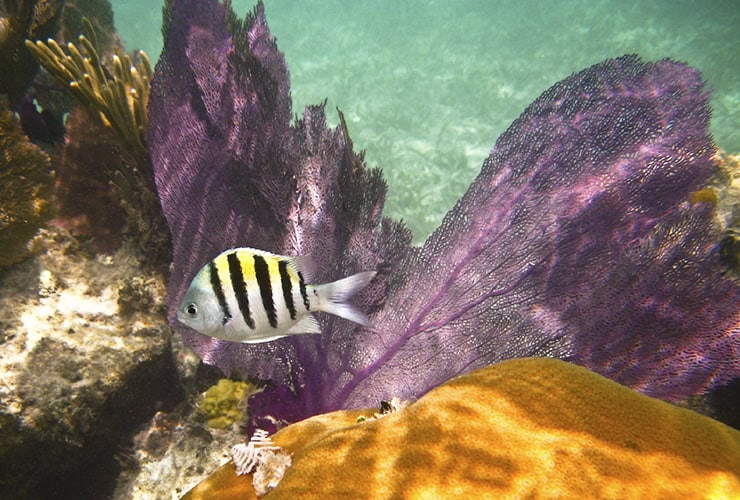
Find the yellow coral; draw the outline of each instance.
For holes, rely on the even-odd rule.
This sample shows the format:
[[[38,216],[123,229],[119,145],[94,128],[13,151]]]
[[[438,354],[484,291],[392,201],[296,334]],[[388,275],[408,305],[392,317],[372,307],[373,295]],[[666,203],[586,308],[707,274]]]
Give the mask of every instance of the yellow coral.
[[[694,205],[698,203],[705,203],[710,205],[716,207],[719,201],[718,195],[714,189],[710,188],[704,188],[690,193],[689,198],[690,203]]]
[[[246,399],[253,390],[252,386],[246,382],[240,382],[227,379],[220,379],[217,384],[209,388],[205,393],[201,408],[205,412],[207,419],[207,423],[209,427],[222,429],[227,428],[244,418],[243,410],[245,406]]]
[[[447,382],[407,408],[378,420],[355,423],[359,412],[339,412],[315,417],[287,427],[272,437],[276,445],[293,454],[293,464],[275,490],[263,498],[535,498],[737,498],[740,494],[740,433],[707,417],[639,394],[578,366],[547,358],[509,360]],[[253,494],[249,480],[231,475],[233,464],[220,471],[218,487],[214,481],[204,483],[185,498],[247,498]]]
[[[68,85],[78,99],[98,113],[105,125],[111,127],[129,145],[142,154],[146,155],[147,112],[150,84],[153,74],[148,57],[143,51],[139,51],[139,61],[134,63],[127,54],[114,55],[112,62],[112,74],[105,69],[99,57],[94,29],[89,21],[83,18],[84,33],[79,36],[79,45],[68,43],[65,50],[53,40],[32,42],[27,40],[26,45],[42,66],[59,80]]]

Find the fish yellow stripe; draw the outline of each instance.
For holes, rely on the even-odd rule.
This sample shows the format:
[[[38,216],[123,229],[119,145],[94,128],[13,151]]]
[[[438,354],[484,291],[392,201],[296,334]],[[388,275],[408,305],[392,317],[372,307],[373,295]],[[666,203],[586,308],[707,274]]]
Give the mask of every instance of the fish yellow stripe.
[[[242,250],[238,250],[234,253],[236,253],[238,257],[241,264],[242,276],[246,283],[253,283],[256,279],[254,263],[253,258],[252,259],[253,254]]]

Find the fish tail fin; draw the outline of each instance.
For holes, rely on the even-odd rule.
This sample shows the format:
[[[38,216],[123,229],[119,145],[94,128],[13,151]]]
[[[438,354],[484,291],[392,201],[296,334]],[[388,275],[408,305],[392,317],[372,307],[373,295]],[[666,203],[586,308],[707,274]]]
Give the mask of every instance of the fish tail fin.
[[[365,326],[369,324],[368,317],[355,307],[346,301],[369,283],[375,275],[376,271],[365,271],[333,282],[314,286],[319,299],[316,310],[335,315]]]

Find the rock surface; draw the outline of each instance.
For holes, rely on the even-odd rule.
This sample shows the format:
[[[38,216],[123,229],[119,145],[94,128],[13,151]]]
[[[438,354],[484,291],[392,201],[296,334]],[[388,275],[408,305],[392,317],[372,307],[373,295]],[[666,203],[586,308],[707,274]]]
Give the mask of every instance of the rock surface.
[[[0,309],[3,313],[0,323],[0,498],[35,498],[72,493],[78,498],[103,498],[109,495],[120,467],[114,456],[127,446],[126,439],[135,428],[153,415],[157,407],[168,407],[181,396],[170,342],[171,334],[165,318],[163,304],[164,285],[162,277],[144,275],[136,260],[124,249],[111,256],[94,256],[63,230],[43,230],[30,244],[32,257],[4,271],[0,284]]]
[[[221,372],[210,371],[202,365],[192,351],[181,344],[179,336],[174,336],[172,341],[181,381],[188,397],[172,411],[160,411],[132,437],[132,446],[128,449],[126,467],[118,479],[112,500],[131,500],[176,499],[210,475],[230,459],[229,449],[234,445],[244,441],[243,418],[234,421],[232,425],[218,429],[208,426],[209,412],[205,407],[206,395],[203,391],[209,380],[222,376]]]

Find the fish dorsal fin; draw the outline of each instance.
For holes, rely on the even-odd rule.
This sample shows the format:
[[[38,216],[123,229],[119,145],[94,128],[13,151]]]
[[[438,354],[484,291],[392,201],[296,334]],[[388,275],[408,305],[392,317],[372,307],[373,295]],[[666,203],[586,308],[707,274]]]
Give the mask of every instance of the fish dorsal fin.
[[[300,272],[306,284],[312,284],[316,274],[317,268],[315,260],[309,255],[298,256],[290,257],[290,262],[296,272],[296,273]]]
[[[317,266],[313,258],[309,255],[289,256],[285,256],[250,247],[231,248],[221,253],[224,254],[235,251],[245,251],[253,254],[285,260],[289,263],[289,267],[297,274],[300,272],[306,284],[312,284],[316,274]]]

